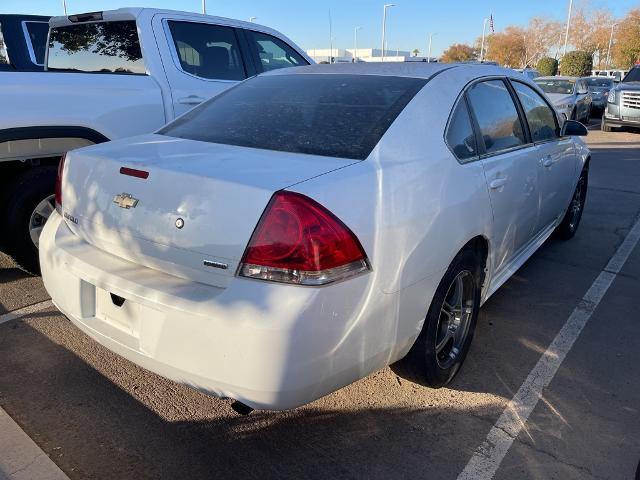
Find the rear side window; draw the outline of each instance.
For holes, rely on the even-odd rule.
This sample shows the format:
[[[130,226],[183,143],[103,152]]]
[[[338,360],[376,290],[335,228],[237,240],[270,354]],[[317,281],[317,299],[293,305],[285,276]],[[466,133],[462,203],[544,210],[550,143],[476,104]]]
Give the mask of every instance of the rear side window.
[[[258,32],[252,31],[247,31],[248,39],[256,48],[262,72],[282,68],[308,65],[307,61],[291,47],[281,40],[273,36]]]
[[[54,71],[75,71],[95,73],[146,74],[135,21],[115,21],[111,22],[76,24],[52,29],[49,42],[48,69]]]
[[[32,62],[37,65],[44,65],[44,61],[45,57],[47,36],[49,27],[48,23],[44,22],[36,22],[28,21],[24,23],[24,29],[28,45],[27,43]]]
[[[522,106],[527,120],[532,138],[534,142],[541,142],[558,138],[558,127],[556,117],[553,111],[540,95],[531,88],[519,82],[511,82],[514,88]]]
[[[446,135],[446,142],[457,158],[464,164],[477,155],[476,141],[469,114],[465,99],[461,98],[458,102],[451,116]]]
[[[244,79],[246,75],[235,32],[233,28],[201,23],[170,21],[168,23],[181,68],[186,72],[205,79],[238,80]]]
[[[473,111],[477,120],[484,143],[486,153],[494,153],[520,146],[526,143],[520,119],[514,102],[503,80],[491,80],[475,84],[468,92],[468,97]]]
[[[214,143],[280,151],[356,159],[361,160],[366,158],[402,110],[427,81],[422,79],[386,76],[327,74],[285,74],[252,78],[202,104],[158,132],[170,136]]]
[[[5,64],[5,65],[10,63],[2,31],[2,25],[0,25],[0,65]]]

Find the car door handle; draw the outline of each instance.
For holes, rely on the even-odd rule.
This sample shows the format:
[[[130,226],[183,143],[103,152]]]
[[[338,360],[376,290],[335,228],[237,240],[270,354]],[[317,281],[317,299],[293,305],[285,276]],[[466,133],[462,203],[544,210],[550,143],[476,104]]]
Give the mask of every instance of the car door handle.
[[[505,177],[494,178],[489,184],[489,187],[494,190],[503,187],[507,182],[507,178]]]
[[[553,163],[553,159],[549,156],[545,157],[544,157],[541,162],[542,166],[543,166],[547,168],[552,166],[554,162]]]
[[[204,97],[200,97],[195,95],[189,95],[189,96],[178,99],[178,103],[186,105],[196,105],[201,103],[205,101]]]

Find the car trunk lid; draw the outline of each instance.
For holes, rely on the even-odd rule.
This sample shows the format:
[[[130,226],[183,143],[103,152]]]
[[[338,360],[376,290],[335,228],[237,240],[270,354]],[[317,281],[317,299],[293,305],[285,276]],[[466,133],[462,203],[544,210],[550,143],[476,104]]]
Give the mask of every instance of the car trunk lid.
[[[124,259],[177,276],[217,286],[225,286],[235,273],[245,248],[260,217],[274,192],[316,176],[352,164],[353,160],[261,150],[180,139],[158,135],[148,135],[87,148],[69,154],[65,168],[63,188],[63,210],[67,224],[74,233],[96,247]]]

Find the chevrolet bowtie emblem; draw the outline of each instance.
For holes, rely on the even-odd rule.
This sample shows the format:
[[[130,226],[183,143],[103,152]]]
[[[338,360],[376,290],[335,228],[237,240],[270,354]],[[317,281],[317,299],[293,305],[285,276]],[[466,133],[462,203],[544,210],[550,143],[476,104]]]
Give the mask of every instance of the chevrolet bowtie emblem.
[[[121,208],[127,209],[134,208],[137,206],[139,200],[135,198],[131,195],[127,193],[123,193],[116,195],[113,199],[113,203],[117,204]]]

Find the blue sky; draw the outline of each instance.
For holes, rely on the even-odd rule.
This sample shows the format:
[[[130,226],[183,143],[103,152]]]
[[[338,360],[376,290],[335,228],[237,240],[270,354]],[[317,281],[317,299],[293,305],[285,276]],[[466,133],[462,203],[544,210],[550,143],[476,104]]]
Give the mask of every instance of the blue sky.
[[[334,46],[352,49],[354,26],[363,26],[358,35],[358,47],[380,47],[383,3],[394,3],[398,5],[390,9],[387,26],[388,49],[412,50],[417,47],[424,54],[427,48],[427,37],[429,32],[436,32],[433,42],[433,55],[438,54],[450,44],[456,42],[471,42],[482,33],[483,18],[493,11],[496,31],[510,24],[525,24],[533,15],[565,19],[568,0],[397,0],[387,1],[357,0],[207,0],[207,10],[210,14],[242,19],[256,16],[258,22],[280,30],[305,49],[329,47],[329,8],[333,19]],[[68,13],[73,13],[111,9],[126,6],[143,6],[193,11],[201,11],[201,0],[67,0]],[[2,0],[1,13],[31,13],[57,15],[62,15],[62,0]],[[574,4],[588,3],[589,8],[609,7],[617,16],[622,16],[629,8],[640,5],[640,0],[574,0]]]

